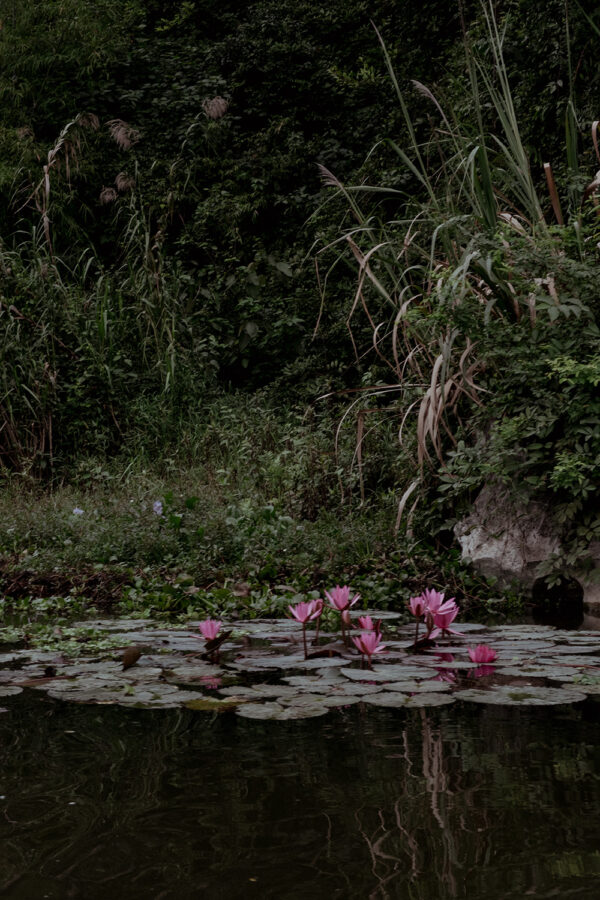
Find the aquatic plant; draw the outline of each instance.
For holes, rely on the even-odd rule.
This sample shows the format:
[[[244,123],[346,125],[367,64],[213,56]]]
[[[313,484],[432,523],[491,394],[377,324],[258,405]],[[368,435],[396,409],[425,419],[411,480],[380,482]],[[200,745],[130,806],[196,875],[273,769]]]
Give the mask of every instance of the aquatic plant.
[[[445,602],[445,595],[443,592],[439,592],[434,589],[425,589],[422,594],[421,597],[425,605],[425,610],[434,613],[438,612]],[[452,600],[446,602],[453,602],[454,597]]]
[[[202,635],[207,642],[215,640],[222,626],[222,622],[217,620],[208,619],[200,622],[198,627]]]
[[[306,660],[308,653],[306,639],[306,626],[308,622],[320,618],[324,605],[322,600],[303,601],[299,602],[296,606],[289,605],[290,614],[303,625],[303,637],[304,655]]]
[[[414,643],[415,647],[418,642],[419,624],[423,616],[426,626],[427,632],[424,640],[433,640],[442,633],[446,634],[451,633],[460,634],[449,628],[460,610],[453,597],[446,601],[444,593],[431,589],[425,589],[420,596],[410,598],[408,605],[410,612],[416,619],[416,625]]]
[[[348,610],[357,603],[361,595],[357,593],[351,599],[350,594],[351,588],[346,585],[341,587],[337,584],[336,587],[325,593],[332,609],[337,610],[341,615],[341,620],[342,640],[347,644],[346,635],[346,625],[349,624],[348,617],[343,614],[350,611]]]
[[[468,648],[468,654],[471,661],[478,663],[490,663],[497,659],[497,652],[486,644],[481,644],[473,648]]]
[[[445,635],[452,634],[460,635],[461,633],[449,627],[458,614],[459,610],[458,606],[452,601],[447,601],[439,611],[427,617],[428,631],[427,637],[432,640],[441,634]],[[434,627],[429,627],[431,619]]]
[[[359,637],[353,637],[352,640],[362,656],[367,658],[367,662],[368,668],[372,668],[372,656],[376,653],[382,652],[386,647],[381,641],[381,634],[374,631],[363,632]]]

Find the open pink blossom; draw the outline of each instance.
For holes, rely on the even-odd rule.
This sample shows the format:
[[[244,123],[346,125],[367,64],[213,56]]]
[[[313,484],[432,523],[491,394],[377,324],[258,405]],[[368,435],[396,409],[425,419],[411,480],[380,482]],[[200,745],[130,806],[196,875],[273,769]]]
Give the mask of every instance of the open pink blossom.
[[[360,598],[360,594],[357,594],[350,598],[350,586],[337,586],[330,591],[326,591],[325,594],[330,603],[331,607],[341,612],[355,605]]]
[[[431,640],[438,635],[440,631],[446,634],[450,633],[459,635],[461,633],[449,627],[456,617],[459,611],[458,607],[454,603],[451,609],[441,612],[433,613],[433,623],[435,627],[428,636]]]
[[[298,603],[295,607],[290,605],[289,608],[290,612],[295,619],[304,625],[309,621],[316,619],[321,615],[323,605],[322,601],[303,601]]]
[[[484,663],[484,664],[493,662],[497,657],[497,652],[487,645],[481,644],[473,648],[468,648],[468,654],[472,662],[477,663]]]
[[[222,622],[216,620],[208,619],[199,623],[199,630],[206,641],[214,640],[217,636],[221,628]]]
[[[371,657],[376,653],[382,652],[386,647],[381,641],[381,635],[374,631],[363,632],[359,637],[352,637],[353,642],[361,654],[367,657],[369,666],[371,665]]]
[[[452,599],[448,600],[441,604],[436,614],[442,614],[451,612],[455,610],[458,614],[459,608],[453,597]]]
[[[441,606],[444,602],[445,594],[437,591],[434,589],[425,589],[422,594],[421,598],[425,605],[425,610],[434,613],[438,612]]]

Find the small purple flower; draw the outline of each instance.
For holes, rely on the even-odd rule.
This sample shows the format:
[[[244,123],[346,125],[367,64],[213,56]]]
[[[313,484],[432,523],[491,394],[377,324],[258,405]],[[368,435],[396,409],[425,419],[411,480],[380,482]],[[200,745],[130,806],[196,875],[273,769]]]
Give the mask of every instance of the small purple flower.
[[[75,507],[72,512],[72,514],[76,516],[80,516],[84,514],[84,510],[78,507]]]
[[[154,514],[158,516],[162,516],[163,512],[163,506],[162,501],[158,500],[153,503],[153,510]]]

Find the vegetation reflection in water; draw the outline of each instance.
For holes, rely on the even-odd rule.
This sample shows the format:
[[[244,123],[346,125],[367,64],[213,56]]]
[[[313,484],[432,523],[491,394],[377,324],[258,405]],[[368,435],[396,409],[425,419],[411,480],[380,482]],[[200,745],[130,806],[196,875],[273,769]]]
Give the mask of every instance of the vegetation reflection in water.
[[[300,722],[253,722],[227,714],[213,717],[186,710],[129,710],[56,703],[35,692],[4,700],[9,709],[0,719],[0,843],[0,893],[12,900],[125,897],[298,898],[312,897],[403,898],[451,898],[596,897],[600,888],[600,721],[595,704],[527,711],[465,704],[458,709],[391,711],[364,706],[333,710],[327,718]]]

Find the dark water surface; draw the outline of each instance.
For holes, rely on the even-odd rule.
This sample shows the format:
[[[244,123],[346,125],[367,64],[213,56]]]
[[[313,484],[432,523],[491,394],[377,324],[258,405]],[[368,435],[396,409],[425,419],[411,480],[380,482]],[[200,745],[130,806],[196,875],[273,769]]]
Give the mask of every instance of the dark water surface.
[[[600,702],[529,710],[468,704],[430,710],[395,711],[363,706],[334,710],[324,718],[293,722],[257,722],[226,713],[216,716],[184,710],[153,711],[56,703],[28,692],[1,700],[8,712],[0,714],[0,895],[16,900],[135,898],[405,898],[415,899],[600,898]]]

